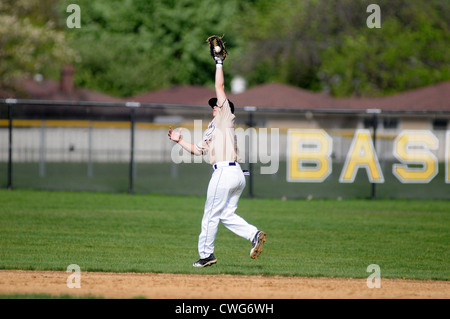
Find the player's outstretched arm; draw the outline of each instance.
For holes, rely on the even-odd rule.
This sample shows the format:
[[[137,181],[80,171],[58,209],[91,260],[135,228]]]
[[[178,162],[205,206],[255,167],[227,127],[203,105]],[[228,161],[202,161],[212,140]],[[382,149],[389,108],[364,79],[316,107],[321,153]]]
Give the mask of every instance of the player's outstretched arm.
[[[223,40],[223,34],[221,37],[216,35],[211,35],[213,36],[208,37],[206,41],[209,45],[210,53],[216,64],[215,83],[216,96],[217,100],[217,104],[220,108],[227,98],[225,92],[223,68],[223,64],[228,54]]]
[[[223,69],[222,64],[217,63],[216,65],[215,80],[215,86],[216,96],[218,100],[217,103],[220,106],[222,106],[227,97],[226,98],[225,87],[225,83]]]
[[[183,147],[186,150],[192,154],[197,155],[202,155],[202,152],[197,149],[194,144],[188,142],[182,139],[181,131],[181,127],[178,131],[173,130],[172,126],[170,126],[169,133],[168,132],[169,139],[177,143]]]

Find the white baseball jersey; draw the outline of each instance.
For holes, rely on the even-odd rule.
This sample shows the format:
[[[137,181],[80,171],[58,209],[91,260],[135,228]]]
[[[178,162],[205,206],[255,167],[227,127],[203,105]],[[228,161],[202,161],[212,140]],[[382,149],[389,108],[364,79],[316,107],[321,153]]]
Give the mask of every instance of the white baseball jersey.
[[[196,146],[198,150],[202,152],[202,154],[208,154],[211,166],[218,162],[225,161],[235,162],[240,160],[238,157],[238,152],[237,141],[235,133],[235,116],[231,111],[228,100],[225,100],[222,106],[218,109],[218,113],[209,124],[207,129],[204,134],[202,140]]]
[[[213,165],[214,170],[208,186],[206,203],[205,204],[201,232],[199,236],[198,247],[199,254],[201,259],[209,257],[214,251],[214,243],[216,236],[219,222],[222,222],[229,230],[246,239],[251,241],[254,237],[258,230],[257,228],[246,221],[235,213],[239,199],[245,187],[245,177],[239,164],[236,137],[234,129],[235,117],[231,112],[227,99],[215,117],[210,123],[201,142],[195,146],[203,153],[208,152],[211,164]]]

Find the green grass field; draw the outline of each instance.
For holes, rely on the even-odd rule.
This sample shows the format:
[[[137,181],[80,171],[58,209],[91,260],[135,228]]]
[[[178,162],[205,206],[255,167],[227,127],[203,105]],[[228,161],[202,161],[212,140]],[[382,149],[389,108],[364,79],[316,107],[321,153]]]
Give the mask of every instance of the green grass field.
[[[370,275],[366,270],[370,264],[380,265],[382,278],[394,278],[450,280],[450,201],[380,200],[311,200],[241,199],[237,213],[267,233],[267,240],[262,255],[256,261],[249,258],[250,243],[232,233],[220,224],[215,253],[219,264],[203,269],[194,269],[191,264],[198,258],[197,243],[205,198],[201,196],[174,196],[158,195],[35,191],[2,189],[0,193],[0,269],[66,270],[69,264],[78,264],[82,271],[185,273],[339,277],[366,278]]]

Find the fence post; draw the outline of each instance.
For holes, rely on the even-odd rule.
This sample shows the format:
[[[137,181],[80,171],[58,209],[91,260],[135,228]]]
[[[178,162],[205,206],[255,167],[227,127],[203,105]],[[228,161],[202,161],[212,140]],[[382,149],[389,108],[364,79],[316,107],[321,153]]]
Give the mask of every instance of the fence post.
[[[46,145],[45,144],[46,138],[45,133],[46,135],[46,122],[47,121],[43,120],[41,125],[40,134],[40,141],[39,160],[39,176],[41,177],[45,177],[46,173],[46,168],[45,149]]]
[[[93,177],[93,157],[92,153],[93,143],[93,125],[92,120],[89,121],[88,136],[88,163],[87,176],[89,177]]]
[[[135,109],[136,107],[140,107],[140,103],[132,102],[127,102],[125,106],[130,108],[130,112],[131,132],[130,130],[131,136],[130,155],[129,176],[129,194],[133,194],[134,192],[134,181],[135,163],[134,159],[135,147]]]
[[[18,103],[16,99],[7,99],[6,102],[8,105],[8,118],[9,122],[8,127],[8,163],[7,184],[7,188],[11,190],[13,188],[12,183],[12,168],[13,164],[12,159],[12,137],[13,131],[12,133],[13,123],[13,104],[14,104]]]
[[[379,109],[367,109],[367,113],[369,113],[373,114],[372,119],[373,137],[372,137],[374,149],[376,152],[376,132],[378,124],[378,119],[377,114],[381,113],[381,110]],[[376,199],[376,183],[371,183],[371,198],[372,200]]]
[[[253,187],[253,164],[251,160],[250,161],[251,156],[252,155],[248,154],[249,158],[249,166],[248,164],[249,172],[249,192],[248,196],[251,198],[255,197],[254,196]],[[253,117],[253,113],[256,109],[256,107],[245,107],[244,110],[248,112],[248,120],[247,125],[250,129],[254,126]],[[249,152],[245,153],[250,153],[252,149],[252,140],[253,136],[250,136],[249,141]],[[252,132],[252,130],[249,131]]]

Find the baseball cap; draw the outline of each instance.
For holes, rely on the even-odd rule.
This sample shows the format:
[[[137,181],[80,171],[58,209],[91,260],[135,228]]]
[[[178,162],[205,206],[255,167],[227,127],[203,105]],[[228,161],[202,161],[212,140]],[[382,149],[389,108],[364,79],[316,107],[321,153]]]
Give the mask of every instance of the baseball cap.
[[[208,103],[211,107],[212,108],[217,105],[217,98],[212,98],[210,99],[209,99]],[[234,114],[234,104],[229,100],[228,100],[230,107],[232,113]]]

